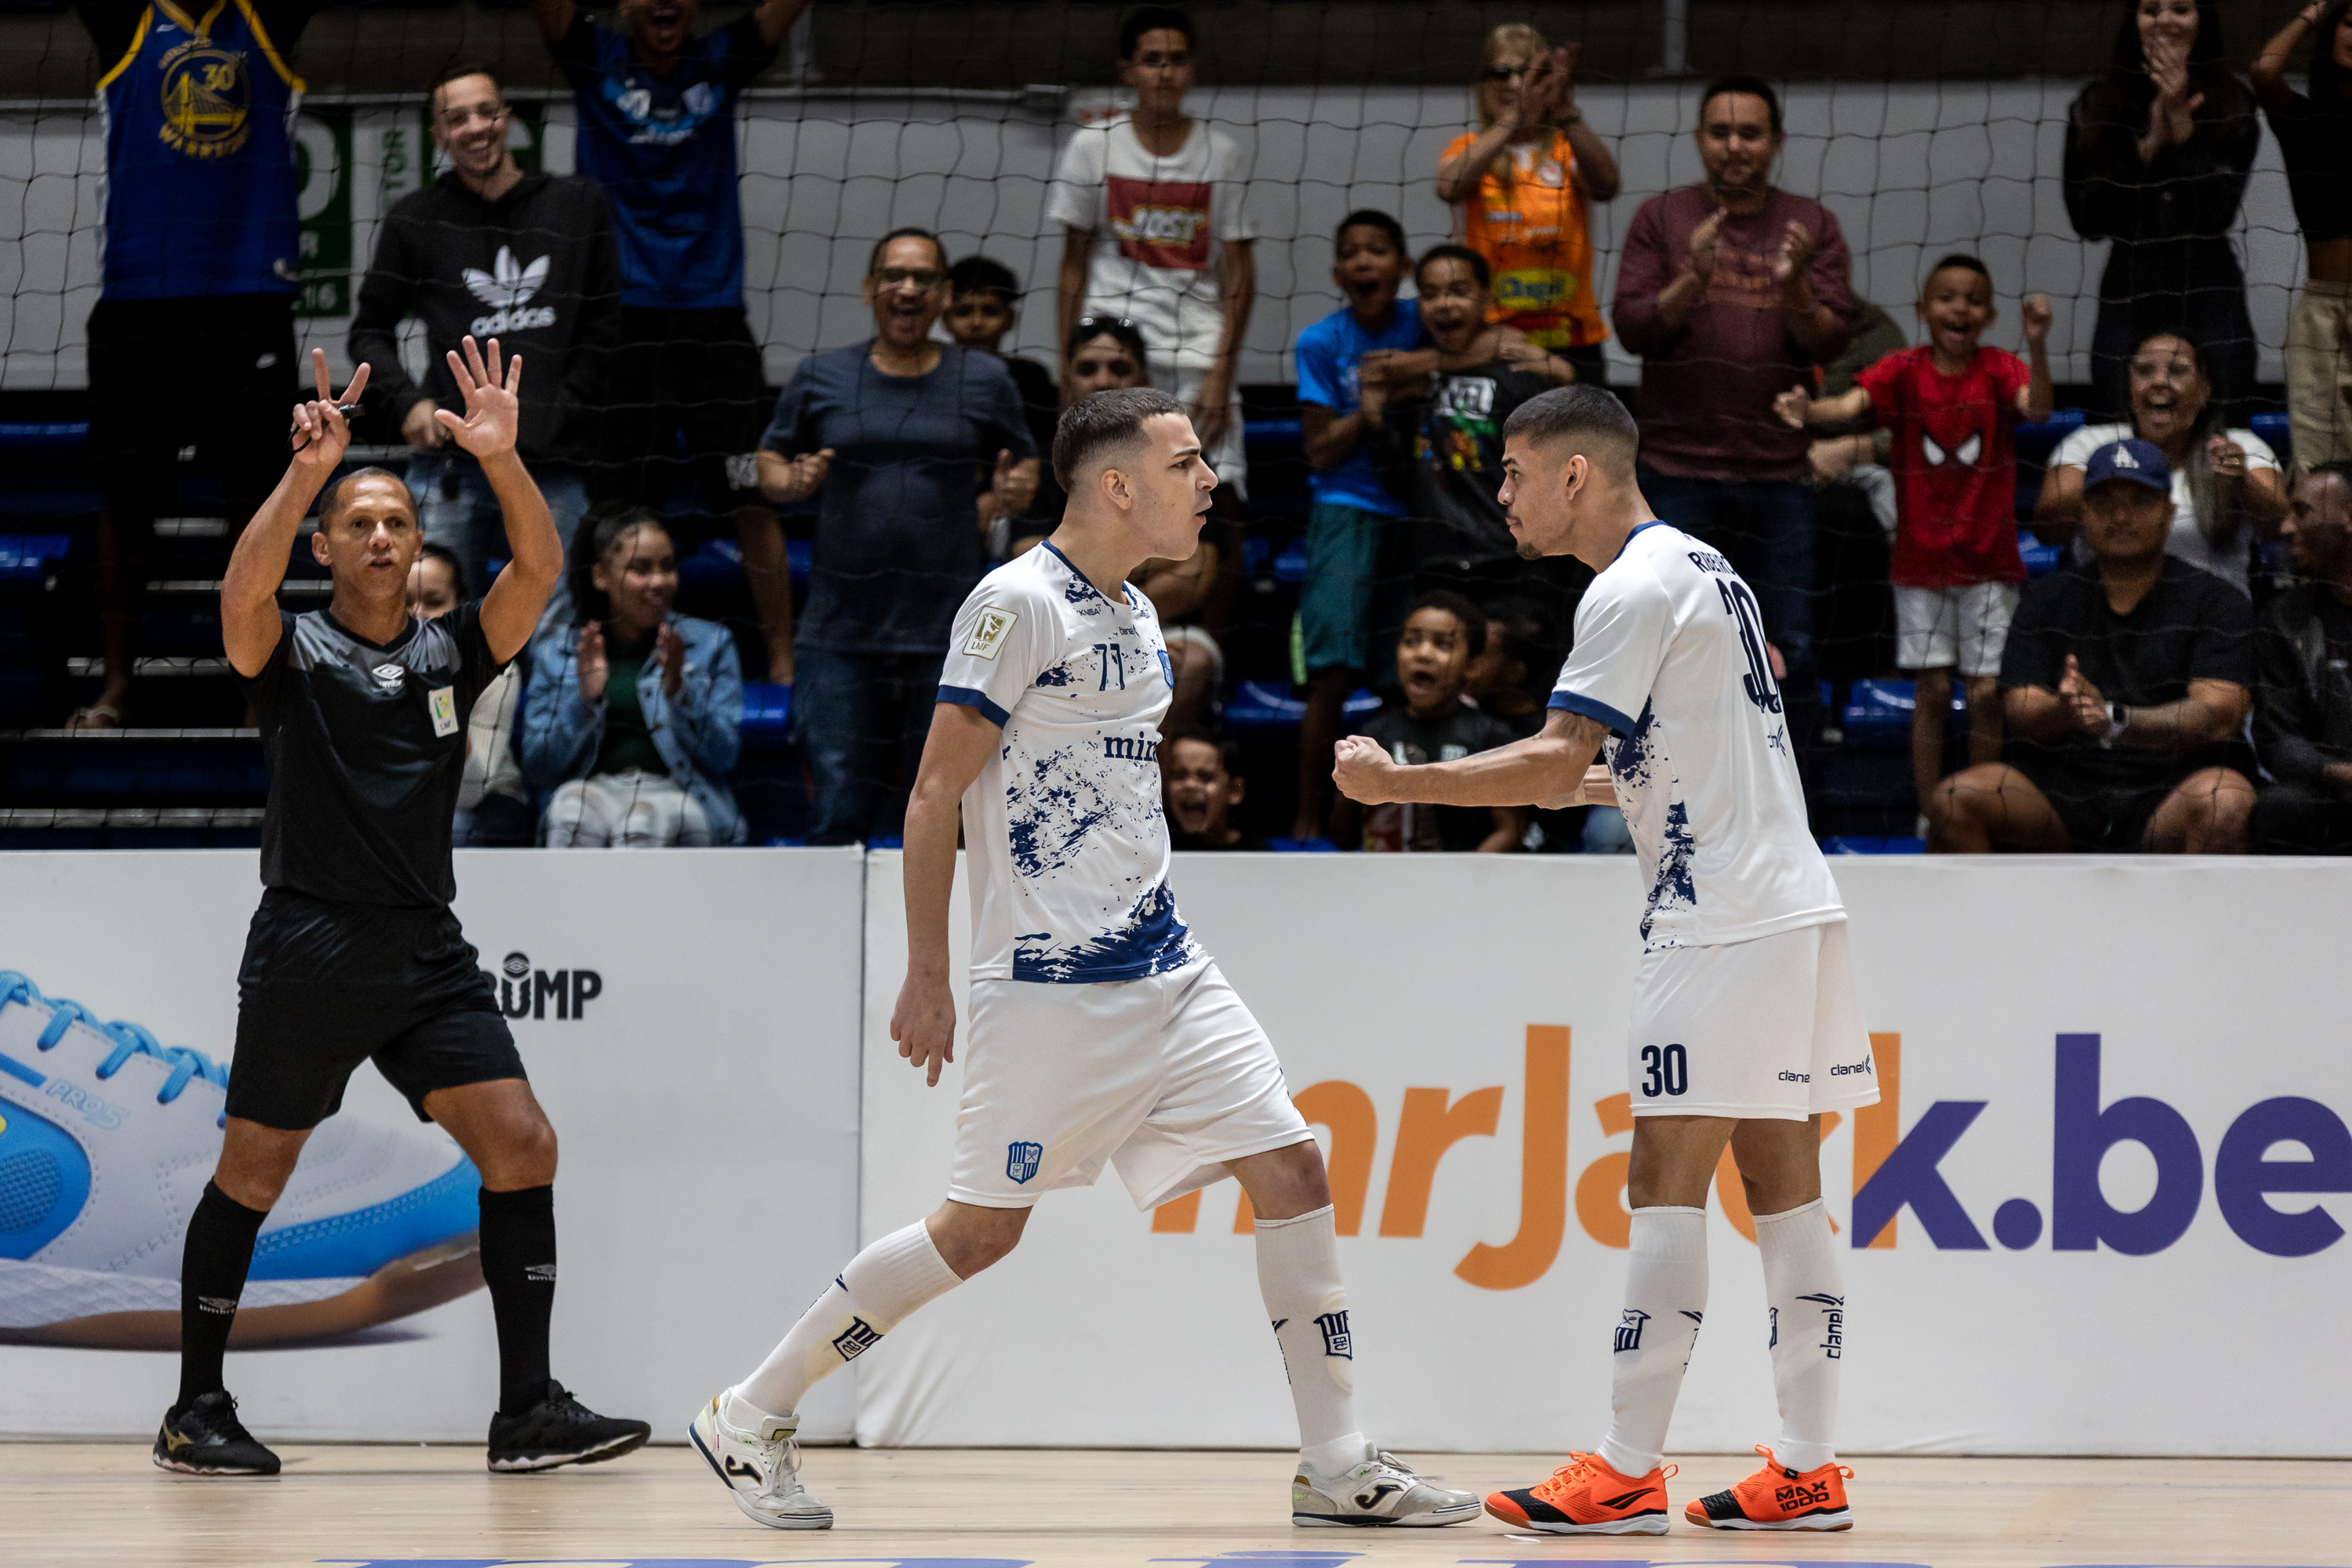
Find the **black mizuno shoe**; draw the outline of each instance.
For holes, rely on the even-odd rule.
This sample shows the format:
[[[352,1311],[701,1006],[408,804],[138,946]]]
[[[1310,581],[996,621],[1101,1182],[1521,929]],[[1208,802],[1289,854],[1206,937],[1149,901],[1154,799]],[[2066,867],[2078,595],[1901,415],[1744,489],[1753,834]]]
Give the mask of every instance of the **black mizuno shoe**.
[[[646,1422],[602,1416],[582,1405],[561,1384],[551,1379],[540,1402],[519,1415],[494,1414],[488,1428],[488,1468],[494,1471],[517,1472],[539,1471],[572,1464],[593,1463],[618,1458],[642,1446],[650,1437],[650,1426]]]
[[[194,1475],[263,1477],[278,1476],[281,1468],[278,1456],[256,1440],[238,1421],[236,1402],[226,1391],[214,1391],[166,1413],[152,1447],[152,1461],[159,1468]]]

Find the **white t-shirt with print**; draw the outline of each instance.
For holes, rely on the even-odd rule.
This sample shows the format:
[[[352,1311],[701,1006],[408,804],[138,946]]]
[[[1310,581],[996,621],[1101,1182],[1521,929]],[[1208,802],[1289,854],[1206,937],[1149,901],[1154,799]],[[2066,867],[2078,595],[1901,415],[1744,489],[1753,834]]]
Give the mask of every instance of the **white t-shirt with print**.
[[[1170,841],[1162,804],[1158,724],[1173,698],[1172,668],[1150,600],[1126,584],[1118,601],[1108,599],[1047,542],[988,574],[956,615],[938,700],[971,705],[1003,728],[1001,742],[961,801],[972,910],[971,977],[1073,984],[1130,980],[1179,968],[1201,955],[1169,889]]]
[[[2171,477],[2174,509],[2166,552],[2227,580],[2244,591],[2249,586],[2248,539],[2242,528],[2227,547],[2217,550],[2197,524],[2186,467],[2174,467]],[[2083,426],[2063,439],[2051,456],[2050,467],[2069,466],[2086,469],[2093,455],[2103,446],[2137,437],[2128,423]],[[2248,428],[2226,429],[2226,437],[2245,451],[2247,471],[2281,468],[2273,449]],[[2088,558],[2078,543],[2078,558]]]
[[[1661,521],[1635,528],[1620,554],[1587,588],[1575,616],[1575,645],[1549,704],[1597,721],[1614,731],[1604,748],[1632,837],[1653,883],[1641,927],[1647,949],[1722,945],[1846,918],[1841,896],[1811,832],[1781,695],[1770,671],[1760,613],[1748,587],[1717,552]]]
[[[1223,328],[1219,243],[1255,237],[1245,213],[1237,143],[1225,132],[1195,119],[1181,149],[1165,158],[1146,152],[1125,113],[1097,126],[1079,128],[1063,151],[1053,174],[1045,210],[1047,222],[1093,232],[1084,314],[1120,317],[1135,323],[1153,357],[1171,356],[1179,369],[1203,370],[1213,367]]]

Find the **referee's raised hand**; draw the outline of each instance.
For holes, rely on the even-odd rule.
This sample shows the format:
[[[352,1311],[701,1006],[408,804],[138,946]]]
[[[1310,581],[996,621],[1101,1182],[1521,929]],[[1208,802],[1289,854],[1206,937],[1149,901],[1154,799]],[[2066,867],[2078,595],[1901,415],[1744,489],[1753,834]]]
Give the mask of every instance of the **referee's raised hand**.
[[[487,362],[471,334],[462,340],[464,357],[453,349],[445,356],[465,400],[466,413],[462,417],[446,409],[436,410],[433,417],[449,431],[457,444],[478,460],[514,448],[519,425],[519,389],[523,360],[519,353],[501,367],[499,341],[489,339]]]
[[[340,399],[331,395],[325,352],[315,347],[310,353],[318,398],[295,405],[289,437],[294,466],[331,471],[341,460],[352,438],[345,412],[356,407],[370,376],[370,365],[361,363]]]

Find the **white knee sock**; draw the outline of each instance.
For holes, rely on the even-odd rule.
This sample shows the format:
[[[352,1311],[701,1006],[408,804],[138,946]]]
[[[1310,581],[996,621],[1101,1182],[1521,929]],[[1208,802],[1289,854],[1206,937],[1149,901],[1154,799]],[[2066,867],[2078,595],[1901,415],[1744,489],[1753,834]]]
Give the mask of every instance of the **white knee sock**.
[[[942,1258],[924,1223],[919,1222],[882,1238],[861,1251],[800,1319],[753,1374],[732,1389],[722,1409],[731,1425],[751,1427],[761,1415],[783,1415],[794,1413],[809,1387],[863,1352],[915,1310],[961,1282]]]
[[[1299,1424],[1302,1458],[1326,1474],[1353,1466],[1364,1458],[1368,1447],[1352,1411],[1352,1342],[1344,1288],[1339,1267],[1333,1207],[1328,1205],[1295,1218],[1255,1222],[1256,1259],[1263,1298],[1284,1358]]]
[[[1822,1203],[1818,1200],[1796,1209],[1755,1219],[1771,1319],[1773,1375],[1783,1427],[1773,1456],[1783,1468],[1802,1472],[1833,1462],[1832,1438],[1845,1335],[1845,1289],[1839,1251]]]
[[[1613,1335],[1612,1424],[1598,1452],[1602,1460],[1620,1474],[1638,1479],[1659,1467],[1680,1384],[1701,1323],[1707,1292],[1706,1213],[1702,1208],[1656,1206],[1633,1210],[1626,1304]]]

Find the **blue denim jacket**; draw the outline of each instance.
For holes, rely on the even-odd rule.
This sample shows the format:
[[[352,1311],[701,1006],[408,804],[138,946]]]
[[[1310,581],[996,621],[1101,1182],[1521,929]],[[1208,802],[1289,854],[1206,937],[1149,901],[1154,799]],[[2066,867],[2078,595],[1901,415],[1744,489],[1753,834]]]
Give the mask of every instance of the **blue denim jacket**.
[[[674,699],[667,696],[651,656],[637,687],[638,700],[651,739],[672,776],[705,812],[716,843],[742,843],[748,832],[727,781],[740,752],[743,702],[740,659],[731,633],[718,623],[672,614],[667,622],[687,648],[681,689]],[[526,776],[541,795],[562,783],[587,776],[602,744],[604,704],[585,702],[580,693],[576,629],[572,636],[546,637],[535,642],[518,748]]]

